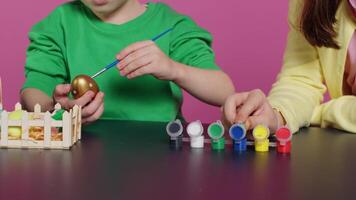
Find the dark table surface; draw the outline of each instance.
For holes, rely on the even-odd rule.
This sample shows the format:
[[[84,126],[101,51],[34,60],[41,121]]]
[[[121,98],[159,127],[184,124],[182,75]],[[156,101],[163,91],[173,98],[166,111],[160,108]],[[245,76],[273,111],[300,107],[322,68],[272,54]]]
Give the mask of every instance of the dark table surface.
[[[100,121],[95,124],[85,128],[81,142],[73,146],[71,150],[48,150],[0,149],[0,199],[102,199],[210,199],[312,199],[356,199],[356,181],[356,135],[350,134],[335,130],[314,128],[304,129],[294,136],[292,146],[292,152],[289,156],[278,154],[272,149],[267,153],[257,153],[251,150],[241,154],[233,153],[230,145],[222,152],[212,151],[208,145],[202,150],[190,149],[189,143],[185,143],[182,150],[178,151],[170,150],[164,123],[105,121]]]

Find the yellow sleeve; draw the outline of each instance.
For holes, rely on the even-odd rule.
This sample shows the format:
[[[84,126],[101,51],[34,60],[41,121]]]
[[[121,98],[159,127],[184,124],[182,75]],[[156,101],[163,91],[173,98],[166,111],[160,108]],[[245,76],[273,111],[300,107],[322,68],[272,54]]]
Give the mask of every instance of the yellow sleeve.
[[[322,72],[316,48],[310,45],[298,28],[300,11],[302,6],[300,0],[291,0],[289,6],[289,24],[290,30],[288,34],[287,46],[285,51],[283,67],[278,77],[276,82],[273,86],[268,97],[270,104],[281,112],[286,121],[288,126],[294,134],[301,127],[310,125],[310,121],[314,110],[316,106],[320,105],[323,99],[323,95],[326,90],[323,80]]]
[[[343,96],[336,99],[331,100],[323,104],[316,107],[313,114],[311,121],[311,125],[316,125],[322,127],[322,128],[331,127],[343,130],[354,133],[356,133],[356,96]]]

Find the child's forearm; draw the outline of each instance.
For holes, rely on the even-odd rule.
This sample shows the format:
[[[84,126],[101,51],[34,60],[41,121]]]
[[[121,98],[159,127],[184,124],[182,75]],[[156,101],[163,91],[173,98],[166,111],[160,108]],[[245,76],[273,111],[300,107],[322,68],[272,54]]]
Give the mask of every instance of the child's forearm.
[[[48,111],[53,109],[53,99],[43,92],[37,89],[33,88],[26,88],[28,89],[24,89],[21,93],[21,103],[24,108],[25,109],[29,111],[33,111],[36,104],[39,104],[41,107],[41,111]]]
[[[173,81],[178,85],[192,95],[201,100],[209,104],[219,106],[223,105],[227,97],[234,93],[235,91],[234,85],[230,79],[224,72],[215,70],[206,70],[188,66],[180,63],[174,62],[174,68],[177,69]]]

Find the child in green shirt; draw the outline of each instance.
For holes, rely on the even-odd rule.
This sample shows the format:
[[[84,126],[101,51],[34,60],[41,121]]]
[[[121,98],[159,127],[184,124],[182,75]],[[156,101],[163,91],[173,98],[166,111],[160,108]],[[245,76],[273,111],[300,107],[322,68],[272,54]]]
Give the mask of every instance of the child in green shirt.
[[[84,0],[70,2],[58,7],[43,20],[34,26],[30,32],[29,37],[31,42],[28,48],[25,69],[26,80],[22,89],[21,96],[22,102],[27,109],[31,110],[36,103],[40,103],[43,108],[47,110],[53,109],[53,105],[58,102],[65,108],[70,108],[77,104],[83,107],[82,114],[84,123],[92,122],[98,119],[111,119],[157,121],[167,121],[177,118],[181,118],[182,93],[181,88],[197,98],[207,103],[219,106],[223,104],[227,96],[234,92],[234,88],[228,76],[219,69],[215,62],[214,54],[211,48],[212,37],[209,33],[195,24],[189,17],[179,14],[163,3],[156,3],[140,4],[138,0]],[[92,75],[116,58],[121,62],[117,65],[118,73],[113,69],[95,78],[101,90],[97,95],[90,91],[78,99],[74,100],[68,97],[71,89],[69,84],[74,77],[81,74]],[[153,43],[150,39],[168,28],[174,30]]]

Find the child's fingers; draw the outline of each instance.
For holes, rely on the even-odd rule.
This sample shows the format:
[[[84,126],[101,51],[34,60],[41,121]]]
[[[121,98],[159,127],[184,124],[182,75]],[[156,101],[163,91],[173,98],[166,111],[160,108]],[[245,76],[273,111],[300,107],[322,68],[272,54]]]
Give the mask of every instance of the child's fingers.
[[[249,94],[245,92],[243,93],[238,93],[228,97],[224,105],[223,109],[223,113],[225,116],[226,120],[232,124],[234,123],[234,121],[236,114],[236,109],[244,102],[248,95]]]
[[[60,104],[62,108],[67,109],[73,108],[69,105],[69,101],[70,101],[68,97],[62,97],[60,98],[54,98],[55,103],[59,103]]]
[[[83,118],[93,115],[103,102],[104,100],[104,93],[100,92],[95,96],[94,100],[91,101],[88,105],[83,108],[82,113]]]
[[[224,114],[222,114],[222,115],[221,119],[220,119],[226,131],[227,130],[228,130],[232,124],[227,120]],[[223,112],[223,110],[221,111]]]
[[[144,41],[135,43],[127,47],[119,53],[116,57],[118,60],[122,60],[123,59],[130,54],[137,50],[142,48],[146,46],[153,45],[154,43],[153,41],[147,40],[149,41]]]
[[[81,106],[83,107],[89,103],[94,97],[95,96],[94,92],[90,91],[87,91],[84,95],[79,98],[75,100],[71,100],[69,103],[70,107],[73,107],[75,105]]]
[[[135,71],[150,64],[152,61],[152,55],[150,54],[148,54],[144,56],[135,60],[125,67],[125,68],[120,71],[120,73],[122,76],[126,76]]]
[[[70,92],[71,86],[68,84],[59,84],[61,85],[57,85],[53,93],[53,99],[55,103],[59,103],[62,107],[66,109],[71,108],[68,102],[69,102],[68,93]]]
[[[262,124],[266,124],[266,120],[267,121],[263,115],[259,115],[257,116],[252,116],[248,117],[248,119],[246,121],[245,125],[247,130],[248,130],[252,129],[258,125]]]
[[[118,69],[121,70],[126,67],[130,64],[136,60],[141,58],[142,57],[151,53],[151,49],[150,46],[146,46],[132,53],[127,56],[122,60],[121,60],[117,66]]]
[[[254,116],[259,115],[264,111],[264,107],[262,106],[256,110],[252,115]]]
[[[71,85],[69,84],[60,84],[56,86],[54,91],[54,95],[55,99],[56,97],[60,97],[67,96],[71,89]]]
[[[87,124],[91,123],[99,119],[102,114],[103,114],[104,108],[104,103],[102,103],[99,107],[95,112],[95,113],[90,116],[87,117],[82,119],[82,123]]]
[[[265,97],[262,91],[258,90],[253,90],[255,91],[250,92],[246,100],[242,106],[241,107],[239,111],[236,115],[236,117],[235,121],[241,123],[246,121],[248,117],[262,106],[264,102],[265,98]]]
[[[142,67],[141,67],[133,72],[127,75],[128,78],[131,79],[144,75],[148,74],[152,74],[154,70],[153,71],[153,66],[150,64],[147,65]]]

